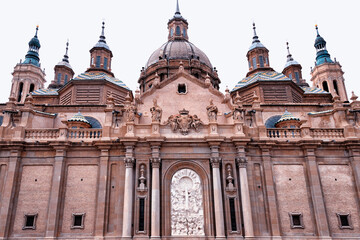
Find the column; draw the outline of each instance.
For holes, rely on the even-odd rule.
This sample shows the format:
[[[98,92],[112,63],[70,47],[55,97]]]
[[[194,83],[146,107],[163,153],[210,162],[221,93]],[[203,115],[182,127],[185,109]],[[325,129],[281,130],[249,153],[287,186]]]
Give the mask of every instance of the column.
[[[11,211],[14,197],[16,189],[16,181],[18,177],[19,168],[19,164],[21,156],[21,152],[22,148],[18,147],[10,150],[10,154],[9,159],[6,179],[4,184],[3,193],[1,197],[0,222],[0,238],[6,238],[8,234],[10,222],[12,214]]]
[[[271,233],[273,237],[277,237],[280,236],[280,232],[279,217],[277,209],[276,197],[273,178],[272,167],[271,157],[269,148],[262,148],[262,155],[264,172],[265,184],[266,191],[267,197],[268,209],[270,217],[270,221]]]
[[[213,174],[213,186],[214,198],[215,220],[216,238],[225,238],[224,220],[223,207],[222,191],[221,184],[221,178],[220,171],[219,167],[221,162],[221,158],[219,157],[218,146],[211,146],[211,155],[210,162],[212,166]]]
[[[52,184],[51,188],[49,206],[49,210],[47,218],[46,233],[46,237],[52,238],[57,236],[59,220],[59,216],[61,209],[60,210],[61,201],[63,198],[61,195],[64,179],[66,154],[67,146],[64,144],[54,146],[55,152],[55,157],[53,167],[53,171]]]
[[[315,150],[314,148],[304,148],[304,152],[306,163],[306,168],[307,174],[309,181],[311,195],[312,203],[314,210],[315,219],[317,232],[318,232],[319,236],[330,236],[329,228],[327,218],[326,210],[323,197],[322,192],[319,173],[318,168],[316,161]]]
[[[237,155],[236,160],[238,168],[239,168],[240,182],[241,201],[243,213],[245,236],[246,237],[253,237],[254,235],[253,226],[252,213],[250,197],[249,189],[248,185],[247,168],[246,169],[247,164],[247,160],[245,156],[245,150],[243,146],[239,147],[237,147]]]
[[[161,164],[160,154],[159,149],[160,151],[160,146],[153,146],[151,147],[152,151],[152,156],[151,160],[152,170],[152,175],[151,196],[151,238],[160,238],[160,184],[160,162]]]
[[[123,216],[123,222],[122,235],[123,239],[131,239],[132,227],[132,223],[133,201],[133,188],[134,190],[133,181],[133,167],[135,162],[135,158],[133,156],[133,145],[129,145],[131,146],[126,146],[126,152],[124,161],[125,163],[125,180],[124,195]]]
[[[99,168],[99,178],[98,191],[97,204],[96,217],[95,232],[95,236],[104,236],[105,226],[105,216],[106,204],[107,186],[108,170],[109,156],[109,152],[110,146],[97,146],[101,149]]]

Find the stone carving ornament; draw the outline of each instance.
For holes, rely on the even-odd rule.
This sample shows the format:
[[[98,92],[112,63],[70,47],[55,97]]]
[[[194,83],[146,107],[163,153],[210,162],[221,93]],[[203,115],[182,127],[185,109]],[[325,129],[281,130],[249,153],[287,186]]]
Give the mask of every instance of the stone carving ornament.
[[[204,235],[204,222],[203,205],[202,188],[200,178],[197,173],[190,169],[182,169],[177,171],[172,178],[171,185],[171,234],[174,236],[185,236],[192,235],[197,236]]]
[[[208,116],[210,122],[216,122],[217,118],[218,108],[213,104],[213,100],[211,98],[210,100],[210,106],[209,104],[206,108]]]
[[[189,111],[188,111],[184,109],[178,112],[180,113],[176,115],[171,115],[165,123],[165,124],[170,125],[171,128],[174,133],[178,130],[184,135],[188,135],[189,129],[193,128],[196,131],[198,131],[201,124],[203,124],[201,120],[199,119],[197,115],[189,115]]]
[[[134,122],[135,120],[136,115],[137,113],[137,109],[134,103],[131,103],[130,105],[126,107],[125,112],[126,110],[127,122]]]
[[[162,109],[157,105],[157,101],[155,98],[153,101],[153,107],[150,108],[150,111],[152,115],[151,117],[153,122],[160,122],[161,120],[162,113]]]

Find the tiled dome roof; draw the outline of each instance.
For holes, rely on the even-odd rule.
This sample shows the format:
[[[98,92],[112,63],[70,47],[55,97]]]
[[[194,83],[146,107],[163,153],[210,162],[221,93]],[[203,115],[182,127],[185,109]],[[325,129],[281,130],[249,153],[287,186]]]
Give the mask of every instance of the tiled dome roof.
[[[170,40],[164,44],[158,49],[153,52],[148,61],[145,67],[146,68],[158,62],[162,59],[169,59],[167,60],[178,59],[185,60],[198,59],[202,63],[206,65],[212,69],[212,65],[206,54],[189,41],[185,40]]]

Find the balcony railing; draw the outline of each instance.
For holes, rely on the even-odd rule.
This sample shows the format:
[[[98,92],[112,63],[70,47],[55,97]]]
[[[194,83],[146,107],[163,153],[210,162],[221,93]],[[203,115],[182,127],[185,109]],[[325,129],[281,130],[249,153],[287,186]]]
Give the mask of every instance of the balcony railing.
[[[267,131],[267,136],[270,138],[300,138],[301,136],[301,129],[297,129],[289,128],[290,129],[282,128],[268,128]]]
[[[59,130],[57,129],[29,129],[25,130],[25,138],[28,139],[57,139],[59,136]]]
[[[73,139],[97,139],[101,138],[102,134],[102,130],[100,129],[69,129],[67,135],[68,138]]]
[[[64,132],[62,132],[58,129],[26,129],[25,132],[25,139],[30,140],[57,140],[61,137],[65,136],[69,140],[93,140],[98,139],[102,137],[102,129],[67,129],[66,128]]]
[[[310,129],[310,133],[311,137],[321,139],[331,139],[340,138],[344,138],[344,130],[339,128],[322,128],[318,129]]]

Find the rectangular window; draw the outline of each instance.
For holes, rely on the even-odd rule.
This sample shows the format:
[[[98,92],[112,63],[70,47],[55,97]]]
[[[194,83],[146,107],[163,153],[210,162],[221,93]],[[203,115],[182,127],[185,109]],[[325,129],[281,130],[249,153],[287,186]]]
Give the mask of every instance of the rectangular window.
[[[302,213],[289,213],[290,220],[291,226],[292,229],[297,228],[304,228],[304,226],[302,216],[303,218]]]
[[[255,57],[252,59],[253,63],[253,69],[256,69],[257,68],[256,57]]]
[[[231,222],[231,230],[233,231],[237,231],[236,217],[235,204],[235,200],[234,198],[230,198],[229,201],[230,212]]]
[[[72,216],[72,220],[71,229],[83,229],[84,227],[84,223],[85,213],[73,213]]]
[[[36,228],[36,221],[38,214],[25,214],[24,217],[24,222],[23,227],[22,229],[24,230],[28,229],[35,230]]]
[[[61,80],[61,73],[58,73],[57,78],[57,83],[60,84]]]
[[[260,67],[264,67],[264,61],[263,56],[259,56],[259,61]]]
[[[336,213],[338,218],[339,226],[340,229],[353,229],[352,223],[351,221],[350,214],[348,213]]]
[[[299,74],[298,72],[295,72],[295,78],[297,83],[300,83]]]
[[[65,75],[64,84],[66,84],[68,80],[68,75]]]
[[[249,70],[251,67],[251,61],[248,61],[249,66]]]
[[[98,56],[96,58],[96,67],[99,68],[100,68],[100,58],[102,57]]]
[[[138,230],[140,231],[144,231],[145,225],[145,200],[144,198],[140,198],[139,201],[139,221]]]
[[[104,69],[107,69],[108,59],[106,58],[104,58]]]
[[[290,79],[292,79],[292,73],[290,73],[289,76]]]

